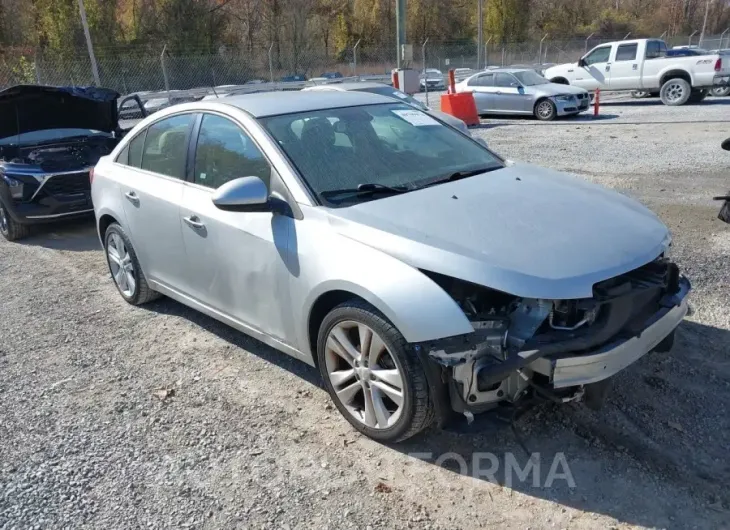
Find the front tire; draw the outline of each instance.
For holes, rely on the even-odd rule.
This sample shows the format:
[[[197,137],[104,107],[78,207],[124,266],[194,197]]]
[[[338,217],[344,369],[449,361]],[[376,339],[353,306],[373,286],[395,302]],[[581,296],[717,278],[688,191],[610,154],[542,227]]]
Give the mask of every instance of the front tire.
[[[434,416],[434,409],[424,368],[400,332],[377,310],[363,301],[352,300],[335,307],[324,319],[320,327],[317,344],[318,365],[326,387],[339,411],[358,431],[378,441],[388,443],[401,441],[413,436],[430,425]]]
[[[663,104],[670,106],[676,106],[683,105],[689,101],[692,91],[690,84],[685,79],[679,78],[673,78],[666,81],[662,86],[660,92],[660,97]]]
[[[130,240],[120,225],[113,222],[108,228],[104,236],[106,257],[110,272],[117,288],[124,300],[133,305],[141,305],[157,298],[161,295],[149,287]]]
[[[11,217],[4,204],[0,201],[0,234],[8,241],[16,241],[28,236],[30,232],[30,227],[27,225],[19,223]]]
[[[557,116],[557,109],[555,103],[548,99],[539,100],[535,106],[534,114],[539,120],[546,121],[550,121],[554,120]]]

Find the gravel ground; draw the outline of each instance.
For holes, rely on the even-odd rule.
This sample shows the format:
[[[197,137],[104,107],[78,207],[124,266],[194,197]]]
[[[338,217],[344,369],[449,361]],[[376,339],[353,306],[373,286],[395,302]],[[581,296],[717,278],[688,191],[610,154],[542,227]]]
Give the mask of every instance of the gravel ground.
[[[637,197],[659,214],[675,234],[675,257],[694,282],[694,314],[681,325],[673,352],[649,355],[616,377],[605,407],[596,413],[579,405],[534,407],[509,424],[487,417],[466,434],[432,430],[404,444],[386,447],[356,434],[331,406],[314,370],[217,322],[164,298],[141,309],[126,305],[113,287],[90,222],[43,229],[21,244],[0,244],[0,528],[492,528],[727,528],[729,514],[730,386],[730,229],[715,218],[720,206],[709,198],[730,188],[730,155],[718,147],[729,131],[717,122],[730,120],[729,99],[671,110],[649,101],[606,104],[607,119],[563,120],[548,125],[529,120],[488,120],[475,132],[506,157],[569,171]],[[540,479],[520,482],[502,471],[511,457],[523,468],[530,453],[540,452]],[[473,454],[491,452],[500,464],[495,482],[474,475]],[[563,454],[574,483],[562,478],[549,482],[549,467]]]

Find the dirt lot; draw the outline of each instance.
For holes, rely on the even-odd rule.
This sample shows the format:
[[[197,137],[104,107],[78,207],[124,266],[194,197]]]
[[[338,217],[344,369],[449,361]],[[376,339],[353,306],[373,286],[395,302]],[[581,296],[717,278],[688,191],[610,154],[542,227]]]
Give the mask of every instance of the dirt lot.
[[[140,309],[125,304],[112,284],[90,222],[43,230],[21,244],[0,243],[0,528],[451,528],[607,528],[612,527],[721,528],[730,522],[730,463],[730,312],[730,229],[715,218],[719,207],[710,197],[730,189],[730,155],[718,146],[730,133],[730,98],[672,110],[651,101],[607,103],[603,120],[584,118],[545,124],[529,120],[487,120],[477,132],[497,151],[510,158],[570,171],[637,197],[659,214],[675,235],[675,258],[694,283],[694,314],[680,326],[674,350],[668,354],[650,354],[618,376],[604,409],[594,413],[579,405],[535,407],[510,424],[489,417],[468,433],[430,431],[404,444],[387,448],[356,434],[331,406],[315,370],[166,298]],[[504,471],[511,457],[523,468],[533,452],[540,452],[540,472],[521,482]],[[495,483],[472,474],[491,465],[472,456],[491,452],[499,466]],[[548,484],[549,468],[563,454],[574,483],[560,477]]]

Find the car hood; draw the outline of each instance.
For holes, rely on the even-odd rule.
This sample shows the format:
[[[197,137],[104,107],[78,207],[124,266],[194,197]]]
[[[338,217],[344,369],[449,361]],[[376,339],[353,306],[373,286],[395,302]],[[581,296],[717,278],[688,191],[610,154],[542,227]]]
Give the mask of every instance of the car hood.
[[[593,284],[637,268],[657,258],[671,241],[668,230],[654,214],[637,202],[618,193],[565,174],[529,165],[513,164],[505,168],[473,177],[339,209],[328,209],[330,224],[341,235],[378,249],[418,268],[447,275],[522,297],[553,299],[591,298]]]
[[[0,91],[0,138],[5,138],[24,133],[40,130],[64,128],[76,128],[112,132],[117,129],[117,108],[116,101],[119,96],[117,92],[109,89],[90,87],[58,87],[34,85],[19,85]]]
[[[579,87],[569,85],[554,83],[546,83],[548,84],[536,85],[528,88],[540,95],[552,96],[570,94],[576,95],[579,94],[584,94],[588,91]]]

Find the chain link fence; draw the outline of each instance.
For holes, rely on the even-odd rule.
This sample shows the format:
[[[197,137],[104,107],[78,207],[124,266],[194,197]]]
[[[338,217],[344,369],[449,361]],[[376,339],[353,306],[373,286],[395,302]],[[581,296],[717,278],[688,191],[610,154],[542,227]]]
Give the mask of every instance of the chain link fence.
[[[277,81],[296,75],[310,79],[333,73],[344,77],[373,75],[378,76],[388,75],[396,65],[396,48],[362,45],[338,52],[296,46],[291,41],[267,46],[234,48],[222,47],[214,53],[193,50],[185,53],[168,53],[165,46],[134,48],[120,46],[114,49],[95,49],[100,84],[126,94],[145,91],[184,90]],[[430,43],[420,46],[415,43],[413,60],[406,65],[419,70],[434,68],[444,71],[454,68],[478,69],[490,66],[531,65],[573,62],[597,45],[614,40],[592,37],[560,40],[546,38],[541,41],[497,44],[488,39],[481,51],[474,43]],[[86,52],[59,54],[24,48],[2,48],[0,52],[0,87],[31,83],[51,85],[93,85],[94,81],[90,59]],[[730,47],[730,35],[705,37],[700,45],[707,50]],[[687,36],[666,38],[668,46],[699,44],[698,39]]]

